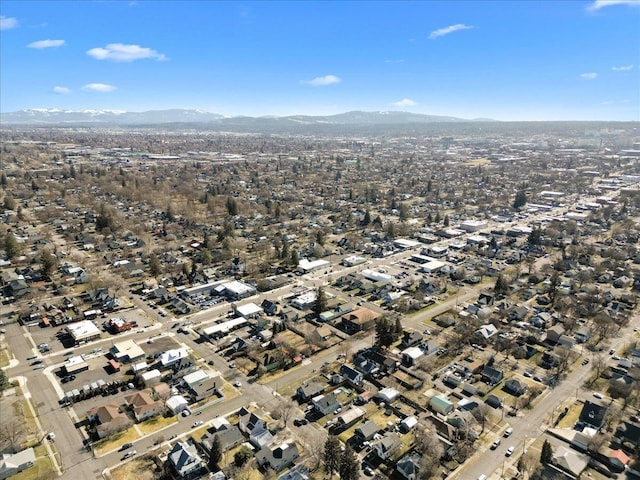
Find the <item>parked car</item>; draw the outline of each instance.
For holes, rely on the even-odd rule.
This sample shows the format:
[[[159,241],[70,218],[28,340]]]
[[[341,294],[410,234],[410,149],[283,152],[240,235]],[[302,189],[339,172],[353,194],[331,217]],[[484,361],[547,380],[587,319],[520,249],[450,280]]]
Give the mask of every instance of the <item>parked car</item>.
[[[132,457],[138,453],[134,450],[132,450],[128,452],[122,457],[122,460],[125,460]]]
[[[506,450],[505,455],[507,457],[508,457],[512,455],[515,449],[515,447],[513,446],[511,446]]]
[[[504,433],[504,437],[506,438],[510,436],[513,432],[513,428],[511,427],[509,427]]]
[[[494,441],[491,446],[491,450],[495,450],[501,443],[500,439],[498,439]]]
[[[309,422],[306,418],[302,418],[300,419],[295,419],[294,421],[294,425],[299,427],[300,426],[308,424]]]
[[[235,387],[241,387],[242,385],[241,381],[235,381],[234,384]]]
[[[199,427],[197,426],[203,425],[204,422],[201,420],[199,421],[197,421],[192,424],[192,428]]]
[[[120,448],[121,451],[123,451],[128,449],[132,447],[133,447],[133,443],[128,442],[128,443],[123,444]]]

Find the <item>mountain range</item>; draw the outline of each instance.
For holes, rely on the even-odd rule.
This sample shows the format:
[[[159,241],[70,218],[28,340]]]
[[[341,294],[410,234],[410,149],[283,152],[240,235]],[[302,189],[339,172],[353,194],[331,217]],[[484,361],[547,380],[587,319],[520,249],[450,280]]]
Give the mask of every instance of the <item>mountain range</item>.
[[[426,115],[400,111],[378,111],[374,112],[354,111],[328,116],[311,116],[299,115],[278,117],[274,116],[251,117],[247,116],[229,116],[193,109],[180,109],[156,110],[141,112],[132,112],[112,110],[72,110],[50,109],[28,109],[19,111],[0,113],[0,125],[61,126],[149,126],[185,124],[214,127],[218,129],[231,128],[275,129],[318,126],[360,126],[409,125],[439,123],[480,122],[494,121],[489,119],[475,119],[471,120],[447,116]]]

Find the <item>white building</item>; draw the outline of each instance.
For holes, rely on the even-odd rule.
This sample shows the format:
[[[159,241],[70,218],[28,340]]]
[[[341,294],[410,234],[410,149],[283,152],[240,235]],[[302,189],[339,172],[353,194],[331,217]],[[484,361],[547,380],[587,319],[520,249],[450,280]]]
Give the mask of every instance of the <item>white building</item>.
[[[101,333],[97,326],[90,320],[86,320],[71,324],[66,327],[67,332],[71,335],[76,344],[83,342],[85,342],[99,338]]]
[[[325,260],[318,260],[310,261],[304,258],[299,260],[297,271],[304,273],[308,273],[330,267],[330,262]]]
[[[184,359],[188,358],[188,353],[186,348],[182,347],[177,349],[168,350],[164,352],[160,355],[160,362],[163,367],[168,367],[181,361]]]
[[[179,395],[175,395],[166,400],[166,407],[175,415],[179,413],[188,408],[188,402],[183,396]]]

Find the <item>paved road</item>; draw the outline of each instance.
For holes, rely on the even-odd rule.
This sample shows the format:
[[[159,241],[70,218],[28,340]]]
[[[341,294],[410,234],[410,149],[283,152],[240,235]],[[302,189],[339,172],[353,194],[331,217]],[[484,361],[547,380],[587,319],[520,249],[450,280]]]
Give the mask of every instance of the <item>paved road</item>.
[[[518,458],[526,448],[544,433],[551,419],[551,415],[558,416],[562,403],[570,399],[592,399],[592,393],[582,389],[585,382],[591,374],[591,364],[586,366],[579,364],[569,373],[566,379],[553,389],[547,389],[545,394],[538,400],[534,408],[529,411],[524,410],[524,417],[506,417],[514,430],[510,438],[502,440],[502,445],[494,451],[489,450],[490,442],[480,449],[473,458],[466,462],[464,466],[451,478],[463,480],[473,480],[484,474],[489,477],[500,478],[503,461],[507,465],[517,463]],[[623,345],[633,334],[633,328],[638,326],[640,322],[640,316],[636,314],[630,324],[616,335],[614,345]],[[512,445],[516,447],[516,452],[508,459],[504,456],[505,450]]]

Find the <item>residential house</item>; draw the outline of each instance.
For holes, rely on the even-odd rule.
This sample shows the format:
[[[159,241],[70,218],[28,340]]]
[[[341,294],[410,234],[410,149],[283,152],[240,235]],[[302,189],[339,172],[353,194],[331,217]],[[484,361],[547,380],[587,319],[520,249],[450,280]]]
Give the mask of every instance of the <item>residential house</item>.
[[[299,454],[298,448],[294,442],[279,443],[277,446],[263,446],[256,454],[256,459],[259,465],[264,467],[267,466],[273,470],[278,472],[289,466],[298,458]]]
[[[96,425],[96,432],[99,438],[103,438],[111,434],[128,428],[132,422],[127,416],[127,415],[119,411],[119,406],[115,404],[105,404],[107,405],[98,406],[91,409],[87,412],[87,416],[90,422]]]
[[[587,400],[584,404],[579,416],[579,422],[592,428],[598,430],[602,427],[608,408],[606,405],[592,402]]]
[[[354,334],[361,331],[366,331],[371,329],[375,326],[375,321],[379,318],[380,314],[365,308],[360,308],[341,317],[340,328],[344,331],[350,334]]]
[[[557,447],[552,457],[551,464],[566,473],[572,478],[579,478],[582,472],[587,466],[589,462],[588,456],[566,448],[562,445]]]
[[[241,432],[242,432],[248,436],[250,441],[255,447],[259,449],[269,444],[273,441],[273,436],[267,428],[266,422],[254,413],[250,412],[243,407],[239,412],[239,421],[238,426]]]
[[[343,412],[336,418],[337,424],[339,428],[345,429],[356,423],[359,420],[364,417],[365,413],[363,409],[353,406],[352,407]]]
[[[354,437],[361,443],[366,441],[370,441],[379,430],[378,426],[375,422],[371,420],[367,420],[366,422],[356,428],[354,432]]]
[[[546,330],[546,337],[545,342],[550,345],[556,345],[561,337],[565,332],[564,326],[561,324],[556,324]]]
[[[515,396],[521,396],[526,391],[527,387],[525,383],[513,378],[506,381],[503,388],[506,392],[511,394]]]
[[[307,402],[313,398],[324,392],[325,387],[321,384],[316,382],[312,382],[301,386],[297,388],[296,395],[298,401],[302,403]]]
[[[278,311],[278,304],[275,302],[271,301],[265,298],[261,304],[261,306],[264,312],[268,315],[276,315]]]
[[[143,390],[135,393],[124,398],[126,405],[132,409],[137,422],[141,422],[149,418],[151,418],[164,412],[165,406],[163,402],[159,400],[153,400],[150,394],[152,390],[148,389]]]
[[[222,451],[228,451],[243,443],[245,439],[237,425],[232,425],[226,424],[217,429],[213,428],[209,428],[205,434],[201,437],[201,447],[209,456],[214,440],[216,436],[220,443]]]
[[[296,465],[278,477],[278,480],[309,480],[310,478],[308,469],[303,465]]]
[[[640,423],[628,421],[623,421],[618,427],[615,433],[615,437],[617,437],[621,442],[625,442],[633,446],[637,449],[640,448]]]
[[[350,383],[354,385],[361,385],[364,379],[363,373],[360,372],[350,367],[349,365],[343,364],[340,368],[340,374]]]
[[[488,366],[485,366],[482,371],[481,375],[482,381],[490,385],[496,385],[501,382],[504,377],[504,373],[501,371]]]
[[[418,480],[419,476],[419,472],[421,459],[421,455],[417,452],[410,452],[402,457],[396,464],[396,469],[403,478],[407,480]]]
[[[420,348],[416,347],[409,347],[401,352],[402,358],[402,364],[409,367],[417,364],[420,358],[424,356],[424,352]]]
[[[404,349],[418,345],[422,341],[423,337],[421,333],[416,331],[405,331],[399,348]]]
[[[184,478],[197,472],[206,466],[206,464],[199,455],[195,445],[187,442],[178,441],[173,447],[168,454],[167,459],[177,474],[182,478]]]
[[[443,415],[447,415],[453,411],[454,407],[453,403],[446,398],[440,395],[434,395],[429,401],[429,408],[435,412]]]
[[[371,442],[371,450],[380,460],[385,461],[391,458],[392,455],[401,447],[402,443],[398,435],[394,432],[387,432],[379,439]]]
[[[0,480],[3,480],[27,469],[35,465],[36,459],[35,453],[33,448],[28,448],[16,453],[8,453],[0,454]]]
[[[336,410],[340,405],[334,393],[331,392],[326,395],[321,395],[317,396],[312,399],[312,403],[315,410],[323,416],[328,414]]]

